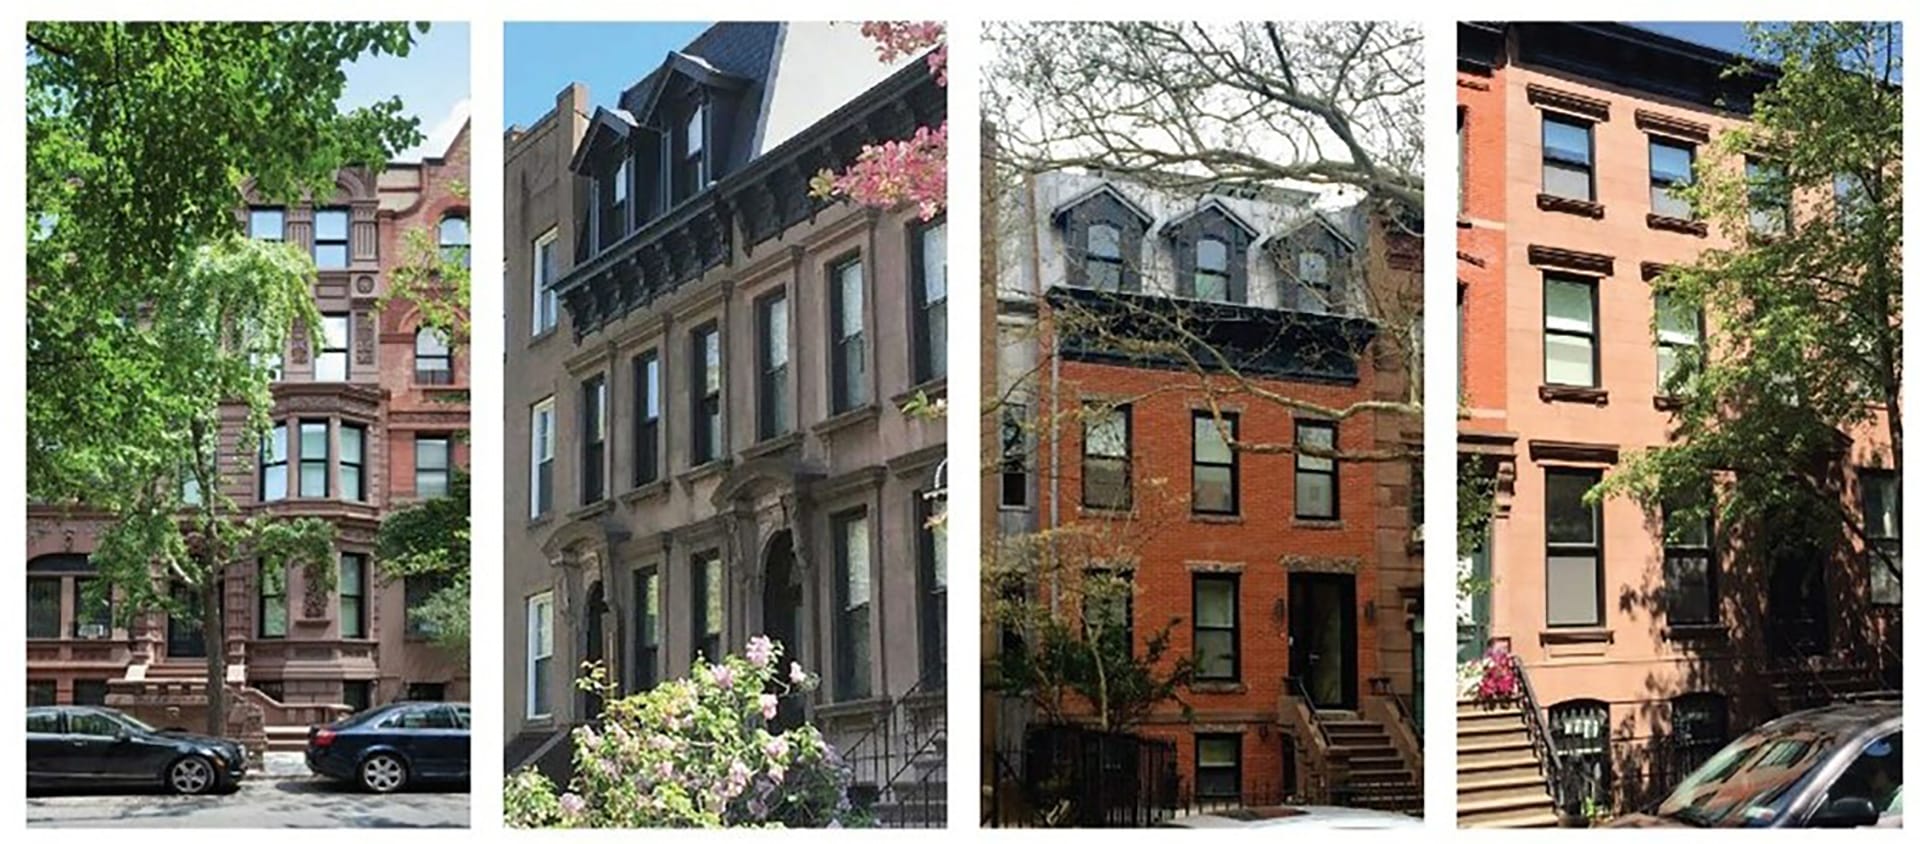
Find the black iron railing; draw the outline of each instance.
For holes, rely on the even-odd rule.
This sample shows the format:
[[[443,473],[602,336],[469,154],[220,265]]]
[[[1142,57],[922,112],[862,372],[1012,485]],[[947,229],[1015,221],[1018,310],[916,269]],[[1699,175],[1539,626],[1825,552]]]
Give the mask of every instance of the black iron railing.
[[[923,680],[892,700],[864,732],[840,753],[852,771],[854,785],[850,797],[857,806],[865,807],[882,825],[944,827],[946,798],[946,747],[945,700],[931,681]]]

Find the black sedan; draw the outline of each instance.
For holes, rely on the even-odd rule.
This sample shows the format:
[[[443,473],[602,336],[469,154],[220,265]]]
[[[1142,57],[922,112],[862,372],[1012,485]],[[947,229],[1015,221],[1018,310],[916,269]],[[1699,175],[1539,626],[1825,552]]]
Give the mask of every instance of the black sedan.
[[[1899,827],[1902,819],[1902,720],[1899,702],[1836,705],[1793,713],[1768,722],[1726,746],[1684,779],[1652,813],[1631,815],[1609,824],[1618,827],[1651,827],[1655,826],[1803,828]]]
[[[176,793],[191,795],[234,790],[247,771],[247,753],[241,745],[229,740],[158,729],[117,710],[93,706],[38,706],[27,710],[28,788],[32,790],[61,786],[163,786]]]
[[[369,709],[327,726],[310,728],[305,757],[309,769],[328,778],[356,783],[370,792],[385,793],[397,791],[413,783],[468,781],[470,771],[470,710],[467,704],[432,702],[399,702]]]

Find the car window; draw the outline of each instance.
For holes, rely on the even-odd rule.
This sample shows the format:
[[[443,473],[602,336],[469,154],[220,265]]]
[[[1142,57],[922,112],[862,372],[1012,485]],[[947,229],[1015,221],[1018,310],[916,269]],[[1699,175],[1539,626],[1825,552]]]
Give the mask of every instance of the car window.
[[[454,726],[453,717],[445,706],[411,706],[394,713],[380,725],[384,729],[448,729]]]
[[[119,722],[103,713],[91,711],[74,711],[69,713],[67,720],[67,734],[98,736],[117,736],[123,728]]]
[[[470,729],[471,722],[470,713],[470,708],[465,706],[450,707],[456,726],[460,729]]]
[[[45,711],[43,712],[29,712],[27,716],[27,733],[32,734],[56,734],[60,732],[58,712],[52,711]]]
[[[1809,776],[1834,749],[1833,734],[1805,728],[1781,732],[1753,732],[1723,748],[1677,785],[1655,814],[1695,826],[1741,827],[1770,825],[1804,788]]]
[[[1902,779],[1902,733],[1896,732],[1868,743],[1827,790],[1824,805],[1843,798],[1861,798],[1870,802],[1878,812],[1884,813],[1897,806]]]

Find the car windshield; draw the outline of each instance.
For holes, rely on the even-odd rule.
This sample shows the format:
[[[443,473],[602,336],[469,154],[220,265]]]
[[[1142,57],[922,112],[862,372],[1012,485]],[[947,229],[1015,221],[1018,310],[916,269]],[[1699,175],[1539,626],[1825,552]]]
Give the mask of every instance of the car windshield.
[[[115,710],[103,710],[107,715],[134,730],[149,733],[159,733],[158,729],[128,714]]]
[[[1790,732],[1753,732],[1721,750],[1686,778],[1656,810],[1659,816],[1702,827],[1769,826],[1800,791],[1807,774],[1832,753],[1838,738],[1831,734],[1803,728]]]

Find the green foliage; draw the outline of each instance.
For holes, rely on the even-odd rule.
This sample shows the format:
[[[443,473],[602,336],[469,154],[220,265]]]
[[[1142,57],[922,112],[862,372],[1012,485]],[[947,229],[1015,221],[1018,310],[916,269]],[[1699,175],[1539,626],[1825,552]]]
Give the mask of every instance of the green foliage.
[[[380,571],[389,579],[421,578],[438,586],[423,606],[415,609],[434,643],[451,650],[464,651],[468,648],[470,623],[469,613],[471,572],[470,477],[465,471],[454,471],[447,496],[419,502],[388,514],[382,521],[375,544]]]
[[[503,800],[507,826],[519,828],[760,827],[850,826],[862,821],[847,797],[853,774],[811,724],[774,734],[767,730],[781,696],[806,693],[818,680],[794,663],[782,670],[779,647],[764,637],[755,637],[744,656],[730,655],[719,665],[697,662],[690,675],[631,696],[617,697],[601,666],[588,666],[579,686],[608,700],[600,723],[573,729],[575,777],[564,793],[537,771],[519,771],[508,778]]]
[[[1457,459],[1457,532],[1460,554],[1464,556],[1477,552],[1487,540],[1494,508],[1495,482],[1493,469],[1487,461],[1474,455],[1462,454]]]
[[[1684,191],[1699,218],[1735,241],[1657,278],[1654,290],[1708,316],[1707,332],[1699,354],[1682,355],[1674,380],[1687,399],[1672,415],[1673,444],[1631,454],[1593,495],[1627,494],[1650,509],[1666,504],[1684,523],[1714,516],[1720,524],[1769,528],[1824,547],[1861,534],[1862,527],[1832,469],[1848,461],[1845,435],[1885,420],[1892,438],[1875,449],[1897,470],[1901,451],[1901,336],[1902,112],[1898,24],[1846,22],[1768,25],[1751,30],[1762,56],[1781,67],[1782,78],[1757,98],[1751,124],[1726,130],[1702,153],[1696,184]],[[1790,218],[1777,232],[1751,226],[1749,211],[1792,199]],[[1765,161],[1775,174],[1749,181],[1747,161]],[[1836,200],[1836,179],[1857,185],[1845,203]]]

